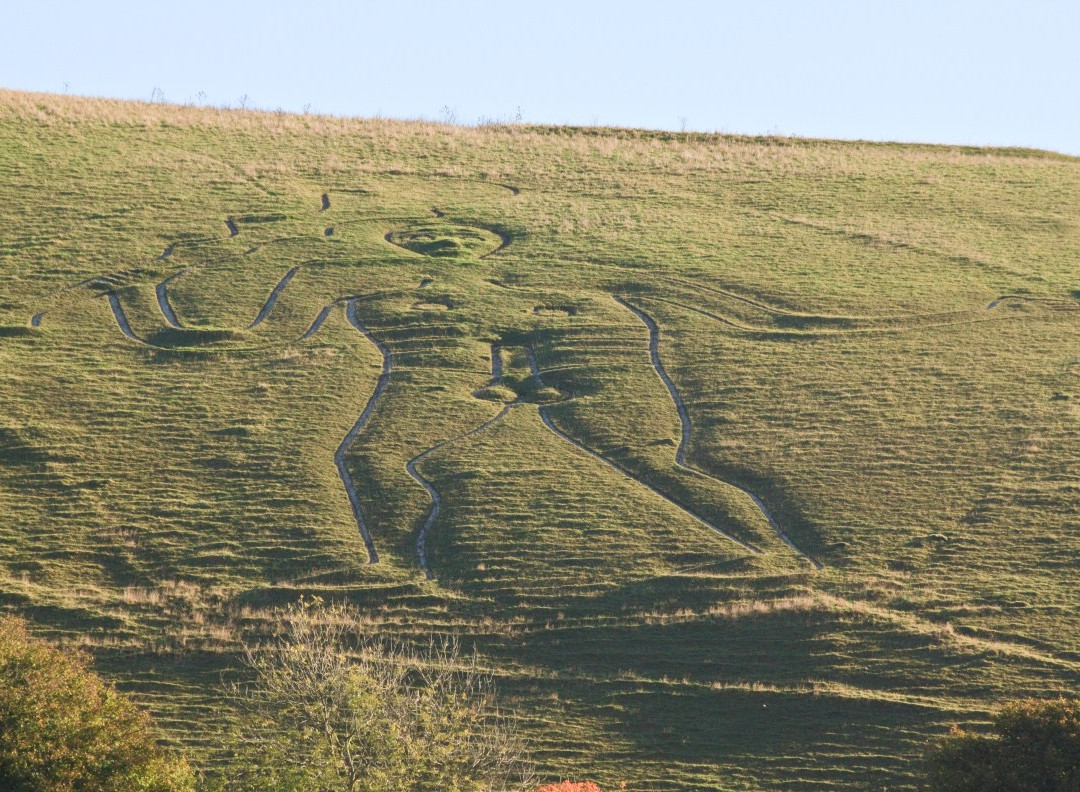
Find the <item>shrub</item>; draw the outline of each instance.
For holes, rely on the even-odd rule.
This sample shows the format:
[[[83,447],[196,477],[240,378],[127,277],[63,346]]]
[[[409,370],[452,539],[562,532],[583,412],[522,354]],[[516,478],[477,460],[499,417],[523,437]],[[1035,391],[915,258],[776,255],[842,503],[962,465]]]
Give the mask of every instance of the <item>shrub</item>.
[[[529,777],[524,748],[507,721],[492,705],[492,678],[478,669],[474,661],[460,657],[453,643],[440,643],[418,652],[386,645],[354,633],[355,615],[345,606],[324,607],[317,601],[297,604],[283,611],[279,636],[246,654],[253,681],[229,689],[241,712],[231,778],[222,784],[223,789],[365,792],[479,791],[524,789]]]
[[[10,792],[189,792],[194,789],[194,777],[187,763],[158,746],[150,717],[88,668],[86,658],[62,651],[31,637],[22,619],[0,616],[0,789]]]
[[[979,734],[953,727],[950,733],[932,746],[928,752],[925,788],[931,792],[1080,792],[1080,701],[1059,698],[1054,700],[1026,700],[1006,705],[994,716],[990,734]]]

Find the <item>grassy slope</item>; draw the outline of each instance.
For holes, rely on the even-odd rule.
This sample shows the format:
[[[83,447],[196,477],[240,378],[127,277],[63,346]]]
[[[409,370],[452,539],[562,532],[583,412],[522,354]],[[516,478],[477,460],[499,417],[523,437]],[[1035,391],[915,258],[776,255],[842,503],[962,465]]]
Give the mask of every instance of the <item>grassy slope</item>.
[[[237,636],[265,630],[267,608],[305,593],[348,599],[365,610],[364,627],[402,635],[460,631],[492,662],[551,776],[585,775],[651,789],[906,788],[920,742],[950,721],[979,721],[998,698],[1075,689],[1080,673],[1075,585],[1078,513],[1080,168],[1074,159],[1033,152],[518,127],[476,129],[159,107],[0,92],[0,440],[0,596],[54,636],[88,647],[104,669],[149,701],[181,739],[210,752],[221,716],[212,687],[234,665]],[[322,307],[358,295],[357,317],[393,354],[393,378],[347,457],[381,561],[371,567],[332,460],[371,395],[383,360],[337,307],[314,338],[297,341]],[[503,342],[504,381],[525,399],[489,428],[434,450],[417,467],[443,498],[427,544],[434,582],[423,578],[412,546],[431,501],[404,466],[421,452],[497,416],[503,404],[472,395],[491,380],[490,343]],[[543,426],[523,347],[528,343],[561,399],[545,408],[557,427],[761,552],[753,555]],[[622,295],[658,322],[661,358],[694,424],[685,467],[674,466],[680,416],[650,363],[647,327],[611,295]],[[757,491],[795,543],[826,565],[818,572],[781,542],[746,496],[725,481]],[[167,291],[186,329],[169,329],[155,299],[155,285],[184,269]],[[245,330],[285,272],[303,264],[263,324]],[[115,292],[143,346],[121,335],[104,293]],[[425,256],[384,241],[391,230],[421,250],[462,254]]]

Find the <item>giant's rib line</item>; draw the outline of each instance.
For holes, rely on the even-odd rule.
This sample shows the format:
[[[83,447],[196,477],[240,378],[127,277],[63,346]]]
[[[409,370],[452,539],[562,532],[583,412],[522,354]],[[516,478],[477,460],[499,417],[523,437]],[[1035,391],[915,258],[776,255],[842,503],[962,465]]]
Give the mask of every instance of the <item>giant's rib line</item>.
[[[183,328],[168,298],[167,287],[169,283],[183,273],[183,271],[167,278],[156,286],[156,295],[158,304],[161,312],[169,325],[176,329]]]
[[[281,293],[289,283],[299,270],[301,265],[297,265],[289,270],[272,290],[266,301],[258,313],[256,317],[249,326],[249,329],[254,328],[265,320],[276,303]]]

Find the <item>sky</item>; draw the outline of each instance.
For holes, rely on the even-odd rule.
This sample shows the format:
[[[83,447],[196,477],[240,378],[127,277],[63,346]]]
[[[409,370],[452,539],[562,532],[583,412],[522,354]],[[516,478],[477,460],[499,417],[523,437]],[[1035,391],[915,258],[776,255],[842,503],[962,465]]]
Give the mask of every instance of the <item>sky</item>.
[[[0,31],[0,86],[13,89],[350,115],[447,120],[471,124],[485,119],[816,137],[1038,147],[1080,155],[1080,1],[850,0],[693,0],[353,0],[231,2],[128,0],[5,0]]]

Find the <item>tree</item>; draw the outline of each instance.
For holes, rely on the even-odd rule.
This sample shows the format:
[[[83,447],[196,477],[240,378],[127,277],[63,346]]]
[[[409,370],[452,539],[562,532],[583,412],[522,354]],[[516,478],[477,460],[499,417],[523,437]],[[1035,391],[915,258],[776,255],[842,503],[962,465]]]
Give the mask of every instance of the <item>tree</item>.
[[[419,652],[355,635],[356,615],[344,606],[323,607],[317,599],[291,606],[282,613],[280,633],[265,645],[247,651],[246,662],[254,678],[248,683],[231,686],[230,693],[240,710],[233,776],[227,788],[291,790],[307,792],[360,792],[426,790],[466,792],[523,788],[528,776],[524,748],[506,719],[493,706],[492,678],[478,669],[475,660],[463,660],[454,642],[436,643]]]
[[[1080,701],[1059,698],[1052,700],[1029,699],[1005,705],[993,718],[991,734],[981,734],[963,730],[954,726],[950,733],[930,747],[927,759],[926,789],[932,792],[1080,792]]]
[[[187,763],[159,746],[150,717],[88,668],[86,657],[62,651],[41,640],[32,638],[23,619],[0,616],[0,789],[12,792],[192,792],[195,778]]]

